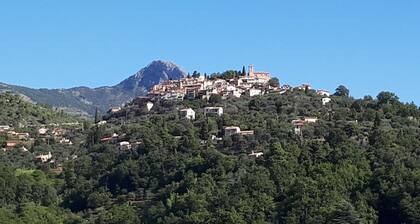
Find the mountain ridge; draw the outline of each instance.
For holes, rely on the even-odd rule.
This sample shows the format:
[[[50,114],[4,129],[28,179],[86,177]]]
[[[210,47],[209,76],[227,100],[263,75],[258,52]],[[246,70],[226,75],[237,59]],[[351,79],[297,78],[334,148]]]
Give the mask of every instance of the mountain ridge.
[[[85,86],[81,86],[68,88],[52,89],[42,88],[36,89],[23,86],[11,85],[0,82],[0,92],[12,92],[20,95],[30,102],[48,105],[57,108],[74,115],[90,117],[94,114],[96,107],[100,112],[105,113],[111,107],[116,106],[120,106],[137,96],[145,95],[152,86],[168,79],[178,79],[186,76],[186,72],[174,63],[167,61],[159,60],[155,60],[134,74],[115,85],[111,86],[102,86],[93,88]]]

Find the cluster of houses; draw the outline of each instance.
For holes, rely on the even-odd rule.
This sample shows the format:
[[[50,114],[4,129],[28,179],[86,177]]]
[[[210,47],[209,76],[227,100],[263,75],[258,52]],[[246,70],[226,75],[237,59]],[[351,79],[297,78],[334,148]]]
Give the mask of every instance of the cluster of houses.
[[[219,116],[223,115],[223,107],[205,107],[204,109],[203,107],[204,115],[207,116]],[[191,108],[186,108],[179,110],[181,118],[182,117],[184,117],[188,119],[193,120],[195,119],[196,112]]]
[[[223,115],[223,107],[205,107],[204,109],[203,107],[204,115],[207,116],[219,116]],[[196,112],[191,108],[186,108],[179,110],[180,116],[183,117],[184,117],[190,120],[195,120],[196,114]]]
[[[158,99],[172,100],[195,99],[210,99],[210,95],[219,95],[225,98],[239,98],[244,95],[247,95],[251,97],[261,95],[268,93],[276,93],[283,94],[289,91],[298,90],[309,91],[315,91],[317,95],[323,96],[322,100],[322,104],[325,105],[331,101],[330,92],[322,89],[317,90],[313,90],[310,84],[303,84],[294,88],[288,85],[278,86],[271,86],[269,83],[271,76],[269,72],[258,72],[254,71],[254,66],[250,64],[247,75],[237,76],[228,80],[217,78],[208,78],[205,76],[183,78],[178,80],[167,80],[162,83],[153,86],[147,96],[148,100],[147,107],[149,111],[153,105],[152,101]],[[110,113],[119,112],[122,108],[111,108]]]
[[[297,90],[301,90],[305,91],[309,90],[314,91],[310,84],[303,84],[294,88],[288,85],[278,86],[270,86],[269,83],[271,76],[269,72],[258,72],[254,71],[254,66],[250,64],[247,75],[233,77],[229,80],[218,78],[208,78],[205,76],[183,78],[178,80],[167,80],[152,87],[147,96],[141,96],[137,97],[132,101],[132,105],[126,105],[128,108],[133,105],[142,108],[148,113],[153,107],[155,102],[162,99],[167,100],[199,99],[205,99],[209,100],[211,95],[219,95],[223,98],[227,98],[232,97],[239,98],[244,95],[253,96],[262,95],[268,93],[276,93],[283,94],[289,91]],[[331,102],[330,93],[325,90],[320,89],[315,91],[317,95],[323,96],[321,104],[326,105]],[[195,111],[190,108],[180,110],[181,115],[189,119],[195,119]],[[108,110],[108,115],[122,114],[125,110],[120,107],[113,107]],[[220,116],[223,112],[223,108],[205,108],[205,114],[210,113],[218,113]],[[97,125],[103,125],[107,121],[102,121]]]
[[[11,127],[7,125],[1,125],[0,128],[0,136],[1,136],[6,139],[3,146],[4,148],[1,150],[5,151],[14,149],[18,147],[20,147],[23,151],[27,151],[27,148],[30,148],[34,143],[34,138],[31,138],[29,133],[25,132],[17,132]]]
[[[49,129],[45,127],[42,127],[38,129],[38,137],[43,140],[47,142],[51,139],[54,139],[54,141],[64,145],[73,145],[72,141],[69,139],[65,137],[67,130],[62,128],[57,127],[50,129]]]
[[[245,136],[249,136],[254,135],[254,131],[252,130],[243,131],[237,126],[226,126],[228,127],[224,127],[224,136],[226,137],[238,134],[239,135]],[[219,116],[223,115],[223,107],[204,107],[203,110],[205,116]],[[196,115],[196,112],[191,108],[187,108],[179,110],[180,116],[190,120],[194,120]]]
[[[249,136],[253,136],[254,134],[254,130],[241,130],[241,128],[237,126],[225,126],[227,127],[223,127],[224,135],[224,137],[229,137],[234,135]],[[204,107],[203,110],[205,116],[219,116],[223,115],[223,107]],[[190,120],[194,120],[196,115],[196,112],[191,108],[187,108],[179,110],[180,116]],[[248,156],[257,158],[262,156],[264,154],[261,152],[256,152],[252,151],[252,153]],[[224,139],[213,135],[212,136],[211,140],[220,141]]]
[[[247,75],[232,78],[228,80],[216,78],[214,79],[203,76],[183,78],[178,80],[168,80],[160,84],[153,86],[148,95],[148,97],[171,100],[181,100],[185,98],[193,99],[198,98],[205,99],[209,99],[211,95],[216,94],[226,98],[229,97],[236,97],[238,98],[245,94],[250,96],[261,95],[268,91],[280,91],[280,87],[269,86],[268,83],[271,78],[270,73],[266,72],[258,72],[254,71],[254,67],[250,65]]]
[[[35,139],[44,141],[49,145],[52,139],[56,144],[67,145],[73,145],[73,143],[70,139],[66,137],[68,130],[61,127],[66,125],[69,126],[73,126],[77,124],[69,123],[60,125],[56,124],[52,124],[39,127],[34,125],[25,127],[28,129],[32,129],[34,132],[18,132],[12,127],[8,125],[0,125],[0,136],[5,140],[3,145],[0,145],[3,151],[9,151],[17,149],[20,149],[25,152],[29,152],[28,148],[34,147]],[[50,162],[54,162],[51,152],[47,154],[41,154],[36,156],[35,159],[43,163]]]
[[[316,93],[316,94],[321,96],[323,97],[322,100],[322,105],[324,106],[331,102],[332,99],[330,97],[331,95],[329,91],[324,90],[320,89],[321,90],[317,90]]]
[[[150,112],[154,105],[154,103],[153,103],[155,99],[150,98],[152,97],[142,96],[138,96],[132,100],[131,104],[125,105],[125,109],[128,109],[134,105],[138,108],[145,110],[146,112]],[[110,115],[114,115],[123,113],[123,112],[127,110],[124,110],[120,107],[112,107],[107,111],[108,116]],[[106,124],[106,121],[101,121],[97,124],[100,125]]]

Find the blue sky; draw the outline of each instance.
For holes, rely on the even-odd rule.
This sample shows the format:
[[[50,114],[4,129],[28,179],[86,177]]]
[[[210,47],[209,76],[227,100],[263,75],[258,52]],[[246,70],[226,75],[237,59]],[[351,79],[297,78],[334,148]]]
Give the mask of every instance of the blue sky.
[[[241,69],[242,65],[254,64],[257,70],[270,71],[284,83],[295,85],[302,83],[311,83],[314,87],[332,90],[342,83],[349,88],[353,96],[375,95],[382,90],[394,91],[403,101],[420,103],[420,95],[416,87],[420,81],[420,1],[412,0],[397,1],[385,0],[310,0],[292,1],[270,0],[202,0],[198,1],[184,0],[171,1],[165,0],[142,1],[138,0],[111,1],[101,0],[79,0],[65,1],[43,0],[31,1],[15,0],[0,2],[0,82],[39,88],[63,88],[83,85],[93,87],[115,84],[131,75],[155,59],[171,60],[188,71],[198,70],[209,73],[233,69]]]

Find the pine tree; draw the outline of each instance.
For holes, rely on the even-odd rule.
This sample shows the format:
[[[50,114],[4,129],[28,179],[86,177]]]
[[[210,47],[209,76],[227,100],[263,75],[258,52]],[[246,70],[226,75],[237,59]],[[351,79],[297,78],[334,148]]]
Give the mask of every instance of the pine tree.
[[[208,121],[207,119],[202,123],[200,133],[200,138],[203,140],[208,140],[210,137],[209,132]]]
[[[376,112],[374,123],[375,130],[377,127],[378,129],[381,124],[381,120],[380,116],[378,112]]]
[[[99,118],[98,109],[96,106],[95,113],[95,118],[94,122],[96,125],[99,121]]]
[[[246,76],[247,72],[246,74],[245,66],[243,66],[242,71],[242,76]]]
[[[92,135],[92,144],[96,144],[99,143],[100,135],[100,131],[98,123],[99,123],[99,114],[97,106],[95,110],[95,114],[94,123],[96,124],[92,131],[93,132]]]

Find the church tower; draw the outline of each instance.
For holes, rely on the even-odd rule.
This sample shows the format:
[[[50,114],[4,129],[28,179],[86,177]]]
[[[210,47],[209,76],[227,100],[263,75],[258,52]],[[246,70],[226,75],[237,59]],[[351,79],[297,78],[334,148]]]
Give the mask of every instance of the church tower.
[[[248,70],[249,70],[248,74],[249,78],[255,78],[254,70],[254,66],[253,65],[249,65]]]

